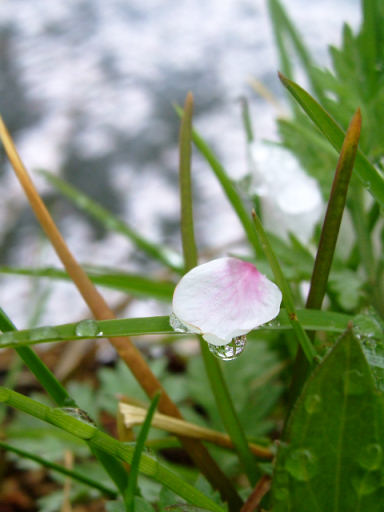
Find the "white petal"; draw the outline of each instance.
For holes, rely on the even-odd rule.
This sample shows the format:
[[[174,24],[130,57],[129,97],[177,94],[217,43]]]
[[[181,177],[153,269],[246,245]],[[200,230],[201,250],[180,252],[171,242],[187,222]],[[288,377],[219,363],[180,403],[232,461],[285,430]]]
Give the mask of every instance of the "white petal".
[[[183,277],[176,287],[173,298],[173,314],[193,332],[200,332],[209,343],[216,345],[224,345],[230,342],[233,338],[247,333],[258,326],[273,319],[279,312],[282,295],[279,288],[258,271],[254,265],[234,258],[220,258],[194,268]]]

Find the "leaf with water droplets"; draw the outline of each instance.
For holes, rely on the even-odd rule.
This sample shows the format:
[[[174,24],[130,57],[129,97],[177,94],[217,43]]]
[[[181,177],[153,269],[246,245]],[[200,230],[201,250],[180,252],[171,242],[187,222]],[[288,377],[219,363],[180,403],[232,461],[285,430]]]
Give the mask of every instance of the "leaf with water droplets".
[[[381,512],[384,493],[384,470],[383,463],[384,439],[382,433],[384,429],[384,397],[375,388],[374,382],[360,343],[351,331],[347,331],[309,378],[294,408],[278,451],[272,487],[273,503],[273,512],[307,512],[311,510],[342,512],[355,512],[365,510]]]

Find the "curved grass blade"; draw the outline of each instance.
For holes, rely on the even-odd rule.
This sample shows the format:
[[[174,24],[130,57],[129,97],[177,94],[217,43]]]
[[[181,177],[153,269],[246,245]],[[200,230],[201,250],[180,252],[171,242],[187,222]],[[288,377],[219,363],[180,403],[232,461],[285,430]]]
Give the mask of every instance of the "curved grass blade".
[[[121,291],[139,297],[149,297],[164,301],[170,301],[172,297],[175,285],[171,281],[150,279],[141,275],[102,269],[98,269],[94,267],[83,266],[88,276],[93,283],[107,288]],[[63,270],[50,267],[31,269],[33,268],[18,268],[6,266],[0,266],[0,273],[36,277],[43,277],[51,279],[71,280],[70,276]]]
[[[330,142],[336,151],[340,152],[345,135],[342,129],[336,122],[321,106],[313,97],[297,84],[284,76],[280,72],[279,77],[283,84],[292,95],[298,102],[309,117]],[[355,173],[363,185],[372,195],[383,208],[384,206],[384,176],[373,166],[362,152],[358,150],[356,155],[355,168]]]
[[[255,211],[253,209],[252,214],[256,230],[259,236],[264,250],[275,278],[276,283],[282,291],[283,297],[283,302],[286,308],[292,328],[299,342],[310,365],[314,363],[316,352],[298,317],[290,287],[282,271],[279,263],[261,223]]]
[[[17,447],[0,441],[0,448],[18,455],[23,458],[31,460],[37,463],[41,466],[70,477],[75,480],[100,491],[104,495],[109,498],[117,498],[118,494],[115,490],[106,486],[98,481],[94,480],[79,472],[74,470],[70,470],[63,466],[52,462],[34,454],[18,448]]]
[[[43,343],[87,339],[91,337],[105,337],[138,336],[148,334],[187,336],[191,336],[191,333],[177,333],[171,328],[168,316],[119,319],[101,321],[85,320],[79,322],[52,326],[44,326],[31,329],[0,333],[0,348],[16,347],[21,348],[26,345],[33,345]],[[320,311],[304,309],[295,311],[305,331],[322,331],[340,333],[344,332],[353,316],[340,313]],[[289,331],[293,329],[288,313],[285,309],[281,309],[279,316],[272,322],[259,327],[255,332],[282,331]]]
[[[0,401],[8,405],[53,425],[85,441],[99,451],[114,457],[125,463],[132,463],[134,447],[126,443],[122,443],[101,431],[93,425],[70,415],[60,408],[52,408],[6,388],[0,387]],[[191,485],[186,482],[164,465],[158,462],[155,458],[142,454],[139,466],[140,472],[154,479],[167,487],[193,505],[199,506],[213,512],[223,512],[223,509]]]
[[[134,512],[135,508],[134,504],[134,500],[137,488],[137,477],[138,479],[140,461],[145,444],[150,428],[154,413],[155,413],[160,397],[160,393],[157,393],[154,397],[147,412],[145,420],[140,430],[133,455],[129,476],[128,484],[124,499],[125,505],[128,512]]]
[[[97,220],[108,229],[119,233],[127,237],[134,243],[136,247],[144,252],[149,256],[159,261],[175,272],[181,273],[183,268],[180,255],[174,251],[150,241],[141,235],[126,223],[115,216],[85,194],[73,186],[51,173],[44,170],[40,172],[51,184],[80,209]]]

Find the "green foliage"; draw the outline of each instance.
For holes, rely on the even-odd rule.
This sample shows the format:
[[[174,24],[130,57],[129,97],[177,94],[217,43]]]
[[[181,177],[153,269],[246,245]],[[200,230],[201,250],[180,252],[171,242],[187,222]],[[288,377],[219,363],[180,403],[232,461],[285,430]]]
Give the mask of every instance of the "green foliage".
[[[274,512],[318,510],[355,511],[359,510],[380,511],[383,497],[382,476],[382,458],[384,445],[381,433],[384,426],[384,397],[376,392],[367,362],[356,338],[348,331],[335,346],[308,380],[297,402],[285,431],[283,442],[278,451],[273,482]]]

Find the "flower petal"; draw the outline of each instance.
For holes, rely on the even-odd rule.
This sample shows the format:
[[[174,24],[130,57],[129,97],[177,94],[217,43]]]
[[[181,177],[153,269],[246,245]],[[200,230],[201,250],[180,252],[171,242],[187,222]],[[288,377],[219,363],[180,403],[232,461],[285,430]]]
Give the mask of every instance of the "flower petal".
[[[195,267],[182,278],[176,287],[173,298],[173,312],[180,321],[192,332],[197,332],[202,334],[205,340],[214,345],[224,345],[228,343],[234,338],[245,334],[256,327],[273,319],[279,312],[282,295],[278,287],[257,270],[255,266],[250,263],[234,258],[225,257],[217,259]]]

